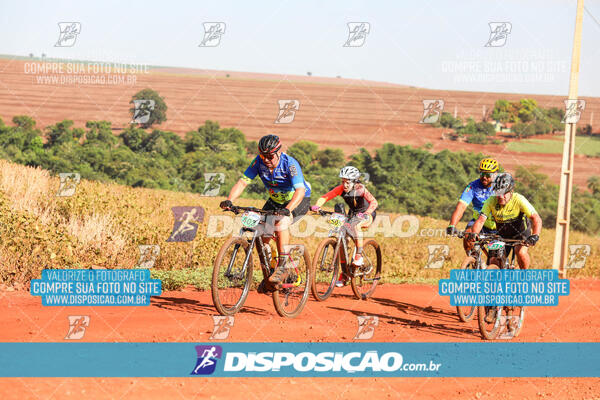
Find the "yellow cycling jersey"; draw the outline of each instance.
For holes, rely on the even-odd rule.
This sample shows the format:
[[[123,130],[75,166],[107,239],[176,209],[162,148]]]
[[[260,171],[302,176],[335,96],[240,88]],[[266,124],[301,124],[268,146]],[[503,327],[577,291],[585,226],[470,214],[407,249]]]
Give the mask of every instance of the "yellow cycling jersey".
[[[500,234],[502,235],[503,231],[510,235],[526,231],[528,226],[526,218],[530,218],[534,214],[538,214],[535,209],[525,197],[518,193],[513,193],[510,200],[504,205],[500,205],[496,196],[489,197],[485,202],[482,208],[481,213],[491,217],[496,223]]]

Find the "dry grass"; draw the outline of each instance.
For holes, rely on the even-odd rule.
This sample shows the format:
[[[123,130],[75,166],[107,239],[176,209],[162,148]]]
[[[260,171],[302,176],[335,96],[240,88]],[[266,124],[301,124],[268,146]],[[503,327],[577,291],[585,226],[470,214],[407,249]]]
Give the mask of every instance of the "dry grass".
[[[167,271],[206,268],[211,268],[213,259],[224,240],[206,237],[207,223],[211,215],[224,215],[218,207],[221,198],[209,198],[195,194],[136,188],[83,180],[72,197],[56,197],[60,178],[50,176],[48,172],[15,164],[0,160],[0,284],[26,285],[30,279],[38,277],[43,267],[59,268],[99,266],[109,268],[133,268],[139,257],[138,244],[157,244],[161,246],[160,256],[154,268]],[[384,252],[384,282],[434,282],[449,275],[449,269],[459,266],[464,256],[460,240],[439,235],[434,236],[418,235],[421,229],[433,229],[425,233],[435,233],[446,226],[446,221],[418,217],[419,229],[417,235],[405,238],[376,236]],[[205,210],[204,223],[199,227],[197,237],[189,243],[166,243],[172,229],[173,221],[171,206],[202,206]],[[570,270],[569,277],[598,276],[600,268],[600,238],[573,231],[570,236],[571,244],[590,244],[593,250],[583,270]],[[554,230],[544,228],[539,244],[531,250],[533,266],[540,268],[551,266]],[[424,268],[428,257],[427,245],[446,244],[450,247],[449,259],[441,269]],[[312,237],[293,240],[306,245],[311,253],[321,238]],[[262,201],[240,200],[239,204],[260,206]]]

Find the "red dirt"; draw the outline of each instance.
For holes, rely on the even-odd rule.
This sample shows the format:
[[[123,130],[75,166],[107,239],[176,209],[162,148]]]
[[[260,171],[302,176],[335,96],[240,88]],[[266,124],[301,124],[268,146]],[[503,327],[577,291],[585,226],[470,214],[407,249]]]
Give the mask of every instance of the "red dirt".
[[[359,378],[343,379],[301,378],[225,379],[91,378],[17,379],[0,379],[2,399],[43,398],[91,398],[112,396],[118,398],[170,398],[177,394],[182,398],[238,398],[242,392],[251,398],[304,398],[308,395],[315,398],[396,398],[404,394],[427,399],[541,399],[593,399],[600,389],[600,380],[588,378],[459,378]],[[227,341],[279,342],[296,341],[321,342],[352,341],[357,329],[356,315],[379,315],[380,321],[372,341],[419,342],[458,342],[481,341],[475,323],[461,324],[447,298],[439,297],[435,286],[421,285],[383,285],[377,288],[374,298],[368,301],[354,301],[350,288],[338,289],[328,301],[319,303],[311,299],[302,314],[295,320],[282,319],[275,314],[270,297],[251,292],[244,308],[236,317],[234,326]],[[43,307],[40,300],[25,292],[4,293],[0,300],[0,324],[3,328],[0,337],[1,342],[61,342],[68,329],[68,315],[90,315],[90,324],[83,341],[102,342],[208,342],[212,329],[211,315],[216,314],[208,291],[185,290],[181,292],[167,292],[153,299],[150,307]],[[513,341],[522,342],[583,342],[600,340],[600,321],[597,317],[600,300],[600,280],[571,280],[571,295],[561,298],[558,307],[529,307],[521,336]]]
[[[485,146],[448,141],[441,138],[442,130],[418,123],[422,116],[424,99],[445,99],[445,111],[454,112],[455,106],[460,117],[472,116],[479,121],[484,107],[489,111],[497,99],[517,100],[524,97],[535,98],[542,107],[563,107],[563,96],[487,93],[435,90],[358,80],[231,72],[228,79],[225,71],[196,70],[177,68],[159,68],[148,74],[137,74],[135,85],[59,84],[37,83],[36,75],[24,73],[27,61],[0,59],[0,104],[1,116],[7,123],[14,115],[25,114],[34,117],[41,128],[65,119],[72,119],[80,128],[89,120],[109,120],[119,129],[129,124],[129,101],[135,92],[148,87],[158,91],[164,97],[168,107],[168,121],[159,127],[182,135],[191,130],[195,130],[208,119],[219,122],[222,127],[238,127],[250,139],[255,140],[269,131],[278,133],[288,145],[300,140],[311,140],[324,146],[341,147],[348,155],[362,147],[372,150],[387,142],[406,145],[421,146],[429,142],[433,144],[433,152],[445,149],[479,152],[495,155],[510,172],[518,165],[536,165],[555,182],[559,182],[561,154],[539,154],[508,152],[501,146]],[[600,158],[577,157],[575,161],[575,184],[584,188],[590,175],[600,175]],[[278,111],[277,99],[296,99],[300,101],[299,110],[292,124],[274,124]],[[585,98],[587,102],[581,123],[589,123],[593,111],[600,116],[600,98]]]

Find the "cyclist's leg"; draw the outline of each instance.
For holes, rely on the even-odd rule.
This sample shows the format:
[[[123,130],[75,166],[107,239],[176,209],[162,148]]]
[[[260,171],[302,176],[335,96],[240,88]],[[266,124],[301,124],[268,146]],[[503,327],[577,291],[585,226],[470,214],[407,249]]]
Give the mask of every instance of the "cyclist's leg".
[[[276,240],[277,240],[275,233],[275,216],[269,215],[266,219],[265,227],[264,229],[266,234],[261,237],[262,241],[266,244],[270,240],[271,236],[275,236]],[[269,198],[266,203],[263,205],[262,210],[267,211],[272,211],[276,210],[278,205]]]
[[[517,259],[519,266],[521,269],[525,269],[529,268],[530,262],[530,257],[528,253],[528,247],[526,246],[519,245],[515,247],[515,248]]]
[[[287,275],[287,271],[285,271],[285,264],[289,255],[285,250],[288,245],[290,240],[289,235],[289,226],[294,222],[299,220],[308,212],[310,205],[310,197],[305,197],[297,207],[293,210],[290,217],[286,216],[277,216],[274,223],[279,254],[278,267],[276,271],[269,280],[273,283],[277,283],[285,279]],[[276,207],[283,208],[289,203],[281,204],[282,205],[277,204]]]
[[[368,217],[358,222],[352,226],[354,237],[355,244],[358,252],[359,248],[362,252],[364,242],[363,237],[363,229],[367,228],[372,224],[373,220],[372,215],[368,215]]]

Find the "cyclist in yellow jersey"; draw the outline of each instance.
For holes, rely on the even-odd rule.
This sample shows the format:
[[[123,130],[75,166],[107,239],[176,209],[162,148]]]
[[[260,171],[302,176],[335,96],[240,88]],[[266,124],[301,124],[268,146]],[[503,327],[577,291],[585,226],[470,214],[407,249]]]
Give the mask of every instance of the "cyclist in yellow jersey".
[[[541,218],[535,209],[525,197],[518,193],[514,192],[515,183],[513,178],[509,173],[498,174],[494,182],[494,195],[489,198],[484,204],[480,214],[474,225],[472,230],[474,234],[478,234],[481,230],[489,215],[495,220],[498,233],[502,238],[511,239],[519,239],[524,240],[526,245],[517,245],[514,250],[516,254],[519,266],[523,269],[529,268],[530,262],[530,257],[528,253],[528,246],[533,246],[537,243],[542,227],[542,222]],[[491,258],[490,263],[499,264]]]

